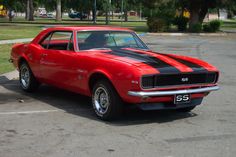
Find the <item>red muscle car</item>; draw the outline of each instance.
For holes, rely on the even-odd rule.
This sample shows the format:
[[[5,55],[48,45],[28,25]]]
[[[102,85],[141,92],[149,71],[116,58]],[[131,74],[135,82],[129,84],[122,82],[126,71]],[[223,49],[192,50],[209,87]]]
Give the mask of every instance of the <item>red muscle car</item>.
[[[91,97],[94,110],[97,116],[104,120],[108,120],[118,116],[122,110],[123,104],[130,105],[135,105],[144,110],[173,109],[184,112],[189,112],[198,105],[200,105],[204,97],[212,91],[220,89],[217,84],[219,73],[215,67],[201,60],[185,56],[170,54],[164,54],[151,51],[139,37],[131,30],[125,28],[103,27],[55,27],[42,31],[30,44],[17,44],[13,46],[10,60],[19,71],[19,78],[21,87],[24,91],[31,92],[38,88],[41,83],[44,83]]]

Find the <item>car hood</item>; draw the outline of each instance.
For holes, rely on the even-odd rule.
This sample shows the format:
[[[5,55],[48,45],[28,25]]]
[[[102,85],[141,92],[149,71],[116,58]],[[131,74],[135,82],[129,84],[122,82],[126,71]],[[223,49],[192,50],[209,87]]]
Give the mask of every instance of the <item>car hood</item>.
[[[213,66],[201,60],[194,58],[190,57],[171,54],[164,54],[155,52],[148,50],[142,50],[131,48],[126,48],[124,49],[113,49],[109,51],[103,52],[103,55],[106,54],[105,56],[110,58],[131,64],[139,68],[140,69],[145,70],[149,69],[149,72],[156,73],[166,74],[181,73],[202,73],[214,71],[218,70]]]

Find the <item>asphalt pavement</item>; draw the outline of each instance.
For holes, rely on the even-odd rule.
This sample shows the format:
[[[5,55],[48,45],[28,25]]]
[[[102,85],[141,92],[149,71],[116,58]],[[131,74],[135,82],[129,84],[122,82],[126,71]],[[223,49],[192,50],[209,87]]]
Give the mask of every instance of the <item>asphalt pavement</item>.
[[[188,55],[202,59],[218,67],[220,71],[219,91],[213,92],[205,98],[202,105],[198,107],[190,113],[179,113],[171,111],[156,111],[146,112],[135,110],[126,110],[125,114],[117,121],[109,122],[104,122],[97,119],[93,112],[90,98],[48,86],[44,85],[37,91],[31,94],[25,93],[20,90],[16,72],[0,76],[0,157],[56,157],[97,156],[158,157],[234,157],[236,153],[236,54],[236,35],[216,36],[209,37],[205,36],[166,36],[146,35],[142,37],[151,49],[161,52]]]

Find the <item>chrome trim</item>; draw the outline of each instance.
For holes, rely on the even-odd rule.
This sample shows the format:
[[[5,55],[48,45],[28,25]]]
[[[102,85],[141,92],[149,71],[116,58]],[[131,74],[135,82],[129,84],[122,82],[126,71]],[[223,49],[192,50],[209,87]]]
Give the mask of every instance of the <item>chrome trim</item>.
[[[215,84],[217,81],[217,77],[219,77],[219,76],[218,72],[209,72],[209,74],[212,73],[216,73],[217,75],[215,76],[215,80],[211,83],[199,83],[189,84],[173,85],[169,85],[159,86],[149,87],[151,88],[147,87],[148,88],[143,87],[142,82],[143,77],[146,77],[158,75],[173,75],[171,74],[156,74],[142,75],[140,78],[140,86],[142,90],[153,90],[161,88],[176,87],[191,86],[199,85],[200,86],[205,86],[211,84]],[[193,73],[196,74],[205,74],[203,73]],[[190,72],[189,74],[191,74]]]
[[[219,90],[219,86],[211,86],[213,87],[208,87],[192,89],[178,90],[162,91],[152,91],[148,92],[138,91],[128,91],[128,95],[132,96],[141,97],[158,96],[177,95],[175,94],[187,94],[198,93],[214,91]]]

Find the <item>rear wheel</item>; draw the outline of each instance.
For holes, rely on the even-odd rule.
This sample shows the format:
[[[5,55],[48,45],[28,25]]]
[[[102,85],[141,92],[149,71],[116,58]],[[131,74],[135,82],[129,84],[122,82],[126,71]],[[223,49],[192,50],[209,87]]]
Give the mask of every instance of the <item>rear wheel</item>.
[[[26,62],[22,62],[24,63],[21,63],[19,70],[19,79],[21,87],[24,91],[31,92],[35,90],[39,87],[40,83],[37,81],[32,72],[29,66]]]
[[[188,107],[177,109],[178,112],[190,112],[197,106],[190,106],[192,107]]]
[[[120,97],[110,82],[105,80],[100,80],[102,81],[98,81],[93,88],[92,99],[93,107],[96,114],[100,119],[105,120],[111,120],[116,118],[121,114],[122,110],[123,103]]]

